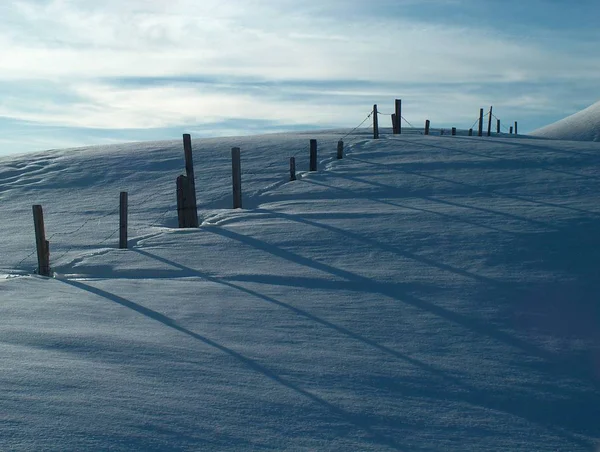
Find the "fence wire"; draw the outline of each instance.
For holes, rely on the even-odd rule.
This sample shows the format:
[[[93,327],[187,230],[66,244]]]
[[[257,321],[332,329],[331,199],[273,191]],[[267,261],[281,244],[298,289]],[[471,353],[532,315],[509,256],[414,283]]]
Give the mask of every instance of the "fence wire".
[[[503,129],[507,132],[505,133],[510,133],[510,128],[505,125],[505,124],[501,122],[501,129]],[[497,118],[494,114],[493,117],[497,120],[499,120],[499,118]]]
[[[61,237],[69,237],[72,244],[65,247],[58,246],[54,249],[64,248],[55,257],[51,255],[51,264],[56,267],[69,253],[81,248],[102,246],[119,234],[119,227],[118,216],[121,211],[118,207],[100,215],[93,215],[68,231],[62,232],[55,232],[48,237],[48,241]],[[344,141],[346,149],[359,139],[364,137],[364,130],[372,128],[372,124],[366,124],[373,116],[375,110],[371,110],[367,116],[354,128],[339,137],[338,141]],[[99,240],[94,240],[94,244],[74,243],[73,238],[79,238],[83,231],[88,235],[92,232],[98,232],[103,219],[118,217],[114,222],[114,228]],[[164,186],[161,190],[155,191],[145,196],[141,200],[131,203],[131,196],[129,205],[134,207],[128,211],[129,218],[137,214],[141,214],[141,208],[151,201],[165,196]],[[258,178],[276,167],[282,167],[282,174],[287,171],[287,161],[273,161],[266,166],[254,171],[249,171],[244,173],[247,182],[249,178]],[[176,209],[171,205],[148,223],[144,222],[145,227],[152,227],[160,224],[169,213],[176,213]],[[22,270],[25,263],[36,255],[37,251],[35,248],[15,265],[11,267],[17,270]],[[308,150],[305,146],[290,156],[295,157],[304,153],[308,154]],[[401,117],[410,127],[415,128],[406,118]],[[135,227],[130,220],[129,231],[135,230]],[[88,229],[91,224],[92,229]],[[51,245],[51,250],[55,248]]]
[[[371,111],[367,116],[360,124],[340,138],[340,140],[344,140],[349,136],[351,135],[363,126],[364,123],[366,122],[373,116],[374,110],[371,110]]]

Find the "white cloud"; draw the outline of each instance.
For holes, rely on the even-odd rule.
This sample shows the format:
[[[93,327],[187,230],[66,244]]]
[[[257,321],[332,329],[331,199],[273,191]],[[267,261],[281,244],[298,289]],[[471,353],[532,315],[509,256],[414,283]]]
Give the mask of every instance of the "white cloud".
[[[314,105],[308,101],[296,100],[292,102],[279,101],[273,98],[237,93],[199,91],[193,87],[179,86],[157,86],[130,88],[122,88],[101,84],[85,83],[72,86],[73,92],[79,97],[80,101],[62,104],[48,104],[41,100],[30,99],[26,105],[18,105],[18,97],[12,105],[0,106],[0,116],[10,116],[22,120],[57,126],[116,129],[129,128],[156,128],[199,123],[216,123],[228,118],[254,118],[292,125],[306,123],[306,118],[310,118],[315,123],[327,121],[331,124],[337,121],[352,120],[355,112],[343,105]],[[362,105],[362,109],[368,109],[367,105]]]
[[[557,57],[534,46],[487,34],[481,30],[421,23],[401,18],[374,18],[338,20],[330,16],[318,17],[307,15],[315,9],[313,2],[280,2],[273,6],[273,2],[231,0],[227,2],[208,0],[141,1],[137,0],[97,2],[54,0],[41,5],[37,2],[18,2],[12,13],[17,25],[0,32],[0,44],[4,50],[0,65],[0,77],[7,79],[24,78],[83,78],[117,76],[157,76],[191,74],[231,74],[276,79],[353,79],[408,82],[475,81],[484,77],[488,80],[509,82],[542,77],[550,70],[556,75],[566,75],[567,66],[579,65],[583,71],[597,71],[598,64],[584,64],[566,55],[557,63]]]
[[[4,26],[0,28],[0,84],[19,81],[25,94],[0,101],[0,114],[17,119],[73,127],[118,128],[152,128],[241,117],[276,121],[284,123],[349,124],[366,103],[401,95],[415,105],[415,116],[468,118],[473,107],[492,100],[477,88],[482,83],[512,84],[557,79],[596,79],[600,66],[597,60],[544,48],[539,42],[519,40],[473,26],[469,28],[398,17],[348,15],[343,13],[365,3],[354,0],[317,1],[215,0],[106,0],[101,2],[85,0],[20,0],[0,5]],[[364,80],[375,84],[359,91],[341,87],[326,91],[333,99],[314,106],[307,98],[323,89],[294,87],[278,96],[191,85],[131,86],[109,81],[113,78],[140,77],[180,77],[185,75],[280,81]],[[63,94],[76,95],[79,100],[67,102],[51,96],[36,99],[26,95],[27,87],[50,79]],[[527,96],[522,94],[505,102],[506,106],[535,109],[548,103],[546,95],[538,93]]]

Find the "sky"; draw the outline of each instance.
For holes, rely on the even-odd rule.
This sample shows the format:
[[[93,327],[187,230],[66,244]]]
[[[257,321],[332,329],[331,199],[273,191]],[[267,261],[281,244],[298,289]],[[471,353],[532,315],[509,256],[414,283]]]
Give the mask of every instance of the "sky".
[[[576,8],[564,0],[506,0],[500,3],[477,0],[299,0],[168,0],[76,0],[8,0],[0,4],[0,155],[49,149],[133,141],[176,139],[182,132],[204,137],[357,126],[377,103],[384,115],[392,112],[394,98],[403,99],[403,116],[417,127],[429,118],[434,126],[468,128],[477,118],[479,110],[494,105],[494,113],[506,124],[519,121],[519,132],[526,133],[576,112],[600,100],[600,63],[595,46],[600,37],[595,21],[600,15],[600,4],[591,0],[578,0]]]

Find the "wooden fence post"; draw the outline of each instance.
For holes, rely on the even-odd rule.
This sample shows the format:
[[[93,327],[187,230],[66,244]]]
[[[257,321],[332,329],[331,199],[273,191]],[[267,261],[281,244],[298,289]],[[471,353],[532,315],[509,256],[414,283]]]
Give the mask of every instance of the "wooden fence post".
[[[493,113],[493,108],[494,107],[490,106],[488,122],[488,126],[487,135],[489,138],[491,135],[492,115],[493,117],[492,111]]]
[[[480,137],[484,136],[483,135],[483,116],[484,118],[483,111],[484,111],[482,107],[480,110],[479,122],[478,135]]]
[[[396,115],[394,114],[391,115],[392,124],[393,134],[396,134]]]
[[[429,135],[430,131],[430,120],[426,120],[425,123],[425,128],[424,135]]]
[[[469,129],[468,134],[468,136],[473,136],[473,129],[471,129],[473,128]]]
[[[402,103],[401,99],[396,99],[395,102],[395,107],[396,125],[396,129],[395,133],[397,134],[401,134],[402,127],[401,123],[402,121]]]
[[[233,147],[232,150],[232,171],[233,193],[233,209],[242,208],[242,194],[241,167],[241,151],[239,147]]]
[[[379,139],[379,135],[378,116],[378,111],[376,103],[373,107],[373,138],[375,139]]]
[[[501,126],[501,124],[500,119],[497,119],[497,134],[500,134]]]
[[[49,277],[50,275],[49,248],[49,242],[46,240],[42,205],[33,205],[34,228],[35,228],[36,243],[38,262],[38,275]]]
[[[309,171],[313,172],[318,170],[317,169],[317,140],[315,139],[311,139],[310,142],[310,160]]]
[[[514,126],[514,131],[515,135],[518,135],[518,123],[519,122],[515,121]]]
[[[513,132],[513,126],[510,126],[510,129],[509,134],[511,134],[512,136]]]
[[[296,173],[296,166],[295,157],[291,157],[290,160],[290,181],[294,181],[297,180]]]
[[[337,146],[337,159],[343,159],[344,149],[344,142],[341,140],[339,140]]]
[[[188,214],[189,210],[188,206],[189,198],[188,200],[189,188],[188,180],[187,176],[181,175],[177,177],[176,183],[177,191],[176,190],[177,198],[177,204],[178,222],[179,228],[186,228],[191,227],[188,220],[189,216]]]
[[[185,159],[186,174],[188,181],[187,185],[190,192],[187,194],[188,202],[185,207],[190,210],[187,215],[190,220],[188,227],[198,227],[197,202],[196,197],[195,180],[193,160],[192,151],[191,138],[190,134],[184,134],[183,139]]]
[[[454,136],[456,136],[456,131],[457,131],[456,127],[452,127],[451,131],[451,135]]]
[[[119,236],[119,249],[128,249],[128,192],[120,192],[120,207]]]

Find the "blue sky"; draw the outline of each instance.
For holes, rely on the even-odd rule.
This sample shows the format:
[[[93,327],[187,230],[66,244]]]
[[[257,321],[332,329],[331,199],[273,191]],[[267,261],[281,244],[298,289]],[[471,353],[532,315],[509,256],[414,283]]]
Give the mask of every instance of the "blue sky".
[[[403,98],[404,117],[418,126],[428,117],[436,126],[470,127],[482,107],[494,106],[496,115],[508,123],[518,119],[520,132],[528,132],[582,109],[600,99],[600,64],[596,47],[600,34],[594,22],[600,15],[600,5],[590,0],[571,2],[552,0],[507,0],[500,2],[465,0],[333,0],[327,1],[199,0],[13,0],[0,3],[0,154],[127,141],[175,139],[184,131],[199,136],[220,136],[303,129],[356,126],[377,102],[383,112],[391,112],[394,98]]]

